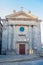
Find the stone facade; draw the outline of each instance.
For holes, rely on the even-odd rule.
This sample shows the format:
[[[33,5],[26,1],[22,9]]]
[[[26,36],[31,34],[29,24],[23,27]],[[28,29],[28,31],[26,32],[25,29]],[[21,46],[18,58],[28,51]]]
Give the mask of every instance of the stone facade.
[[[17,12],[16,13],[14,12],[13,14],[6,16],[6,20],[4,21],[3,26],[2,39],[2,55],[5,51],[7,55],[8,54],[27,54],[25,55],[30,54],[35,54],[39,53],[37,54],[41,53],[41,35],[40,24],[41,20],[40,20],[35,16],[34,16],[30,13],[25,13],[24,11],[21,11]]]

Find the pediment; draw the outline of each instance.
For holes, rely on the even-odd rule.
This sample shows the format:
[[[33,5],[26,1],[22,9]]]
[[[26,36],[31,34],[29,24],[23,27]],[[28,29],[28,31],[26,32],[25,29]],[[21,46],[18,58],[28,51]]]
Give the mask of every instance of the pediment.
[[[24,15],[19,15],[14,18],[31,18]]]
[[[33,19],[37,19],[37,17],[32,15],[31,13],[27,13],[23,11],[18,11],[20,12],[12,12],[14,13],[7,16],[5,17],[9,19],[10,17],[10,19],[14,18],[18,19],[16,18],[24,18]]]

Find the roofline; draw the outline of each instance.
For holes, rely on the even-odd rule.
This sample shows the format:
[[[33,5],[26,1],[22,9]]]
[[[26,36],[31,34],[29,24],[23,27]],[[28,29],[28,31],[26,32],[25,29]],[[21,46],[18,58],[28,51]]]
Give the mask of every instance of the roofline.
[[[40,22],[43,21],[39,19],[35,19],[23,18],[6,18],[5,21],[11,20],[16,21],[33,21]]]

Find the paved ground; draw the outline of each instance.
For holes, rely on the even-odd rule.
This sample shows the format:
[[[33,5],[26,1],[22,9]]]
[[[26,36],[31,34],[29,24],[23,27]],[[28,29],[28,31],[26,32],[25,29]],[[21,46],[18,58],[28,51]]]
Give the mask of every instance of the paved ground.
[[[0,65],[43,65],[43,58],[37,56],[29,55],[31,56],[25,55],[17,55],[19,56],[15,55],[17,56],[12,55],[14,56],[10,55],[5,55],[7,56],[3,55],[0,55]]]

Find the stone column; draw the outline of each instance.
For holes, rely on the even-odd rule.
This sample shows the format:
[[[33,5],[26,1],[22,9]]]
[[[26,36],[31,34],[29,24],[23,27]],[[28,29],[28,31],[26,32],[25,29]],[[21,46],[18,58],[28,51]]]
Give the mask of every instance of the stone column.
[[[5,51],[6,53],[7,47],[7,40],[8,42],[7,38],[8,32],[7,24],[5,24],[3,25],[2,34],[2,55]]]
[[[16,30],[14,25],[13,27],[13,46],[12,44],[13,49],[15,49],[16,37]]]
[[[38,29],[37,31],[37,26],[34,25],[33,30],[34,28],[33,32],[34,30],[34,40],[33,38],[34,42],[34,53],[37,53],[37,39],[38,41],[37,37],[38,37],[37,33]]]
[[[29,54],[32,54],[32,28],[33,27],[29,26]]]
[[[12,34],[11,26],[9,24],[8,35],[8,50],[11,50],[11,32]]]
[[[37,47],[38,45],[38,52],[41,53],[41,33],[40,24],[39,22],[38,28],[38,32],[37,30],[38,34],[38,40],[37,45],[38,43]]]
[[[31,25],[31,29],[32,27],[31,31],[33,31],[31,33],[32,37],[31,35],[32,39],[31,37],[32,41],[32,49],[34,49],[34,28],[33,27],[35,26]]]
[[[13,25],[11,25],[11,51],[13,48],[13,36],[14,30],[13,29]]]

